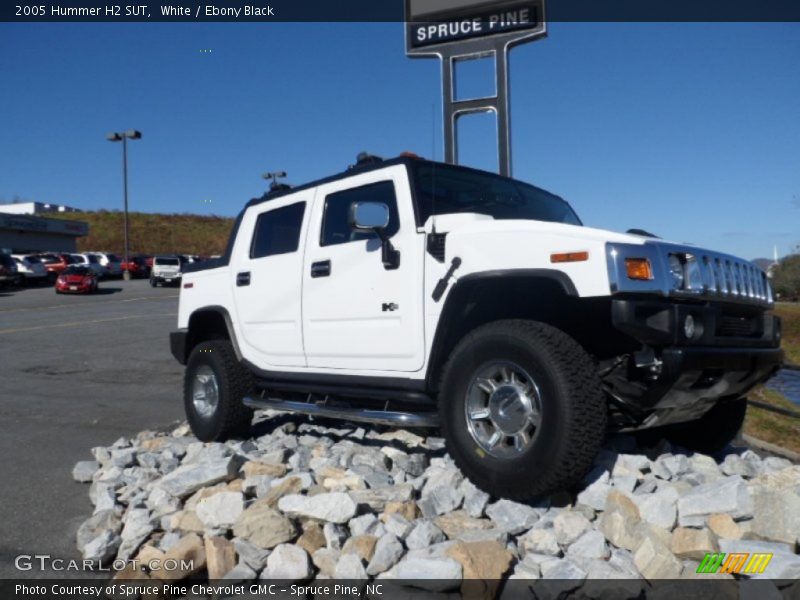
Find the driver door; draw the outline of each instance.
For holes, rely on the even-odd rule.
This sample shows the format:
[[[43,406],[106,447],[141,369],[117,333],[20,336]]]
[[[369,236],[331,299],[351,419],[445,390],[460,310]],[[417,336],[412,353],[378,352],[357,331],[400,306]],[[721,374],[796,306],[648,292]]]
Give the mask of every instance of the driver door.
[[[320,186],[316,192],[312,219],[310,224],[303,273],[303,330],[307,364],[312,367],[366,371],[415,371],[421,369],[424,361],[423,282],[424,234],[417,233],[406,169],[401,165],[366,173]],[[386,232],[400,256],[398,269],[386,269],[381,258],[381,242],[375,233],[355,230],[349,224],[350,207],[355,202],[379,202],[388,205],[390,217]]]

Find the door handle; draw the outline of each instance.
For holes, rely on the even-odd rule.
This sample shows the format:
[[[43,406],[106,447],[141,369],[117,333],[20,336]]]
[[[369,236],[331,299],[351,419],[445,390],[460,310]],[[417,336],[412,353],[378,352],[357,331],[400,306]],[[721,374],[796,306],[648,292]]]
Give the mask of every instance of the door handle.
[[[236,285],[239,287],[246,286],[250,286],[250,272],[239,272],[236,277]]]
[[[311,271],[310,273],[312,278],[325,277],[329,276],[331,273],[331,260],[321,261],[315,262],[311,264]]]

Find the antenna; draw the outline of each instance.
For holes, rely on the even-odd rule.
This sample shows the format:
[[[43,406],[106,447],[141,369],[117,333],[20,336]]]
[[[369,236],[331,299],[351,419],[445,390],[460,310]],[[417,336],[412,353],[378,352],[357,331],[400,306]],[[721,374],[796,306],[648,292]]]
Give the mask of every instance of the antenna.
[[[271,179],[270,187],[270,191],[274,191],[278,190],[289,189],[289,185],[284,183],[278,182],[278,178],[285,178],[288,174],[284,171],[277,171],[273,172],[267,172],[262,174],[262,178],[267,180]]]

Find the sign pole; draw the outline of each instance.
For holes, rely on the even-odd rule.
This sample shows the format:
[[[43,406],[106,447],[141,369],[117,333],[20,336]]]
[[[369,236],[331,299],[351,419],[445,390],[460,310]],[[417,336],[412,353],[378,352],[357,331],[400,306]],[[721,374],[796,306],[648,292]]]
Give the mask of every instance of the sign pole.
[[[508,177],[512,177],[511,146],[510,111],[509,76],[508,69],[508,48],[504,45],[502,51],[495,53],[496,95],[496,110],[498,153],[498,162],[500,174]]]
[[[441,56],[442,80],[443,113],[444,141],[444,159],[446,163],[453,164],[457,164],[456,116],[453,110],[453,106],[454,102],[453,97],[454,84],[453,71],[453,59],[449,56]]]
[[[406,0],[406,54],[411,57],[438,57],[441,62],[445,163],[458,164],[458,119],[467,114],[492,112],[496,115],[498,171],[502,176],[512,176],[509,81],[510,77],[508,55],[510,48],[515,45],[543,38],[547,34],[544,16],[544,0],[506,0],[492,3],[488,9],[485,0],[451,0],[447,2],[432,0]],[[455,95],[458,62],[487,57],[494,58],[495,78],[495,95],[466,100],[456,100]]]

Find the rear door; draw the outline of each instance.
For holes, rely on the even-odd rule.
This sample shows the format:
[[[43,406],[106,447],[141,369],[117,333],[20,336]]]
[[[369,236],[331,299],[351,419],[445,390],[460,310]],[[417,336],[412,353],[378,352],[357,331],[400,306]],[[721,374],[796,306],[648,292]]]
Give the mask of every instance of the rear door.
[[[265,369],[282,366],[302,366],[306,364],[303,345],[301,311],[301,291],[303,262],[302,241],[305,236],[308,208],[308,197],[300,194],[263,202],[245,213],[237,236],[243,244],[237,243],[232,262],[232,284],[241,332],[242,353],[258,366]]]
[[[371,371],[416,371],[422,367],[424,359],[423,272],[424,234],[417,233],[406,168],[400,165],[365,173],[318,186],[306,246],[305,264],[302,270],[304,342],[309,367]],[[352,230],[349,223],[349,213],[352,202],[370,202],[386,203],[390,210],[390,221],[386,231],[401,257],[398,269],[385,269],[381,259],[381,243],[375,234]]]

